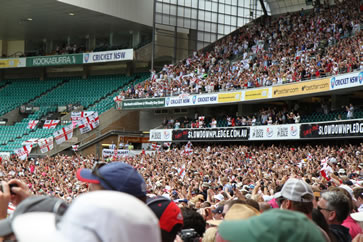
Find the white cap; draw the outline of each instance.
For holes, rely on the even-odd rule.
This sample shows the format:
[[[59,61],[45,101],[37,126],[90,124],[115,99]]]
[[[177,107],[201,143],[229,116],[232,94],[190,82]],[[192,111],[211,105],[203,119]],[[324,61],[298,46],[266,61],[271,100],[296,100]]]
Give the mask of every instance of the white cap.
[[[17,217],[13,223],[13,229],[17,239],[21,242],[26,242],[35,241],[39,242],[54,241],[70,242],[87,241],[92,242],[101,241],[105,242],[116,241],[126,241],[130,242],[149,241],[161,241],[161,237],[158,220],[150,208],[138,199],[125,193],[110,191],[96,191],[80,195],[71,205],[61,219],[56,227],[56,222],[55,214],[49,213],[28,213]]]
[[[213,198],[219,200],[219,201],[223,201],[224,200],[224,196],[221,194],[217,194],[216,196],[215,194]]]

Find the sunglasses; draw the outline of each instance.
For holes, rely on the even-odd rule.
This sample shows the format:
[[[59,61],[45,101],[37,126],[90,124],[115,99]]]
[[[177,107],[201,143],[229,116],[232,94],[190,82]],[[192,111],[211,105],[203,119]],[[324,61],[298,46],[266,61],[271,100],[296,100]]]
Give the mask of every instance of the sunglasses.
[[[107,163],[102,162],[98,162],[94,164],[93,168],[91,173],[95,176],[101,180],[113,190],[118,191],[118,189],[117,189],[109,182],[103,177],[99,171],[100,168],[107,164]]]

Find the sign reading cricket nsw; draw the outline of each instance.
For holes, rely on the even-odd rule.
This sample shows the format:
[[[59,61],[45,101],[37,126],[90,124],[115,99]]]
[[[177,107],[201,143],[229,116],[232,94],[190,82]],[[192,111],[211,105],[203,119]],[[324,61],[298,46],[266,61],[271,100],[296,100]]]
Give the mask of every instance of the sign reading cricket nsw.
[[[84,53],[83,56],[83,62],[84,64],[91,63],[108,62],[112,62],[129,60],[133,60],[133,56],[134,54],[133,49],[123,49],[125,50],[120,50],[108,51],[100,52]]]

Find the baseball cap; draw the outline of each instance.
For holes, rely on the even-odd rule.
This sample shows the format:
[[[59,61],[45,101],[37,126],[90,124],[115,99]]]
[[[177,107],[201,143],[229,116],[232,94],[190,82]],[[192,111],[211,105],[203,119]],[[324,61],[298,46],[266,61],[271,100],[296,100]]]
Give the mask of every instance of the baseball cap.
[[[220,236],[225,240],[232,242],[241,241],[241,237],[245,241],[253,242],[262,241],[277,242],[281,241],[288,242],[325,241],[323,236],[319,229],[305,214],[289,210],[271,209],[258,216],[253,216],[247,219],[238,220],[224,221],[219,225],[218,231]]]
[[[59,215],[63,215],[66,210],[68,206],[63,200],[58,198],[45,196],[31,196],[22,201],[16,208],[16,210],[8,218],[0,220],[0,237],[2,237],[13,233],[12,225],[12,221],[18,216],[25,213],[36,212],[47,212],[56,213]]]
[[[218,214],[222,214],[223,213],[224,205],[220,205],[213,210],[212,211],[213,213]]]
[[[105,242],[118,241],[127,241],[131,242],[148,241],[161,241],[161,235],[156,216],[142,201],[128,194],[119,192],[102,190],[82,194],[75,199],[61,219],[56,224],[55,215],[50,213],[29,213],[21,215],[15,218],[13,225],[14,232],[17,238],[21,242],[44,242],[48,241],[70,242],[85,241],[92,242],[101,241]]]
[[[234,204],[227,212],[225,215],[224,220],[226,221],[231,220],[235,220],[246,219],[252,216],[259,215],[260,213],[258,210],[246,204]],[[222,220],[208,220],[207,223],[217,226],[221,224],[224,221]]]
[[[143,178],[134,167],[126,163],[120,162],[112,162],[99,167],[98,169],[96,165],[93,169],[85,169],[85,168],[77,170],[77,177],[79,181],[96,184],[99,184],[103,187],[108,190],[114,190],[127,193],[134,196],[139,197],[146,196],[146,186],[145,182]],[[96,169],[98,174],[97,176]]]
[[[283,197],[289,200],[299,202],[312,202],[314,197],[313,192],[311,188],[307,183],[302,180],[294,178],[289,178],[283,186],[281,190],[281,192],[276,193],[273,197],[278,198]]]
[[[181,211],[181,209],[172,201],[164,197],[160,196],[157,196],[152,198],[147,201],[147,204],[149,207],[154,213],[159,220],[159,225],[161,229],[167,232],[171,232],[171,231],[174,227],[174,226],[178,224],[183,225],[183,217]]]

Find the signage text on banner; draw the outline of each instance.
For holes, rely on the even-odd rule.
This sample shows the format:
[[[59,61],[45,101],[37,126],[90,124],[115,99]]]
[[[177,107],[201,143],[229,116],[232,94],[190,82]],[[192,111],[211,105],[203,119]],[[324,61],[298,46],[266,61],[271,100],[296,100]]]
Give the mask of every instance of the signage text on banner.
[[[155,130],[150,130],[150,141],[172,141],[172,129],[153,129]]]
[[[83,63],[85,64],[90,63],[109,62],[122,61],[129,60],[133,60],[133,57],[134,53],[133,49],[125,49],[121,50],[117,50],[109,51],[98,52],[84,53],[83,56]]]
[[[245,92],[245,96],[244,100],[252,100],[261,99],[265,99],[269,97],[269,90],[268,88],[264,88],[262,89],[250,90],[246,90]]]
[[[164,107],[165,105],[165,98],[153,98],[151,99],[133,99],[127,100],[127,99],[122,101],[122,109],[136,109],[149,108]]]
[[[241,92],[224,93],[218,94],[218,101],[219,103],[232,102],[237,102],[241,101],[242,92],[240,91]]]
[[[211,140],[209,141],[218,140],[248,140],[248,127],[232,127],[230,128],[222,128],[200,129],[179,129],[173,130],[173,141],[182,141],[186,140],[195,141],[206,141]]]
[[[298,95],[308,94],[321,92],[328,91],[330,90],[329,85],[329,81],[328,77],[323,79],[311,81],[307,81],[296,83],[286,85],[274,86],[272,89],[272,98],[283,97]]]
[[[350,73],[332,77],[331,79],[330,77],[330,90],[334,90],[339,89],[354,87],[363,85],[363,72],[358,72],[360,73],[355,72],[357,73]]]
[[[47,66],[62,65],[64,65],[83,64],[83,54],[72,54],[68,55],[62,55],[48,56],[30,57],[26,58],[26,66],[29,67]]]
[[[300,135],[300,124],[288,124],[284,125],[273,125],[251,126],[250,129],[250,135],[249,140],[285,140],[298,139],[300,138],[299,133]]]
[[[102,157],[105,158],[111,157],[115,155],[115,150],[113,149],[103,149],[102,152]],[[131,151],[127,150],[124,150],[118,149],[116,155],[118,158],[123,157],[129,156],[129,152]]]
[[[300,134],[301,138],[313,138],[344,137],[352,137],[363,136],[363,120],[357,120],[357,121],[351,120],[353,121],[348,121],[326,122],[313,123],[305,124],[301,124],[301,129]]]

